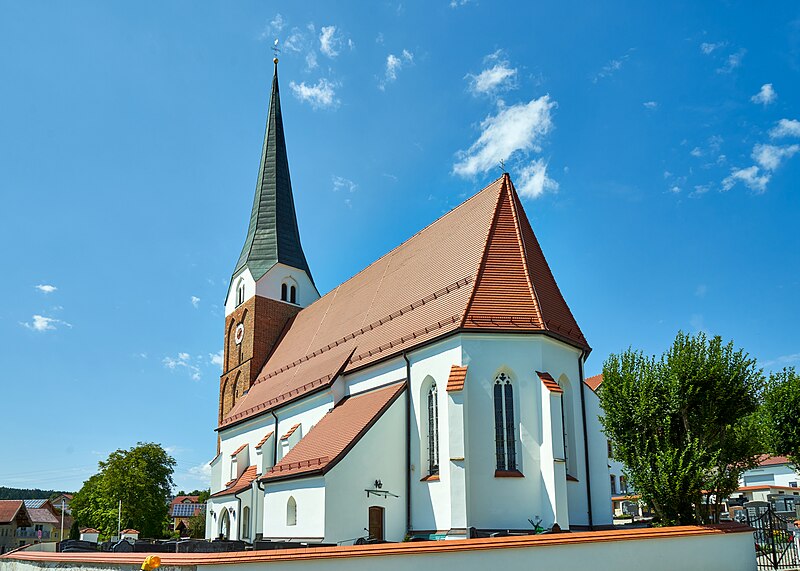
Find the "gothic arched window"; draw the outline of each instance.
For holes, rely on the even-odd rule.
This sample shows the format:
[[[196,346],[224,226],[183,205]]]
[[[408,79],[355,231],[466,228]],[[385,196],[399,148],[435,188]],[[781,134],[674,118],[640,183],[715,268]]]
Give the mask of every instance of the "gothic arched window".
[[[290,303],[295,304],[297,303],[297,298],[296,293],[297,291],[296,286],[292,285],[290,288]]]
[[[237,292],[236,305],[237,307],[244,302],[245,291],[244,280],[240,279],[237,285]]]
[[[242,538],[250,538],[250,508],[247,506],[245,506],[242,511]]]
[[[284,301],[288,301],[287,289],[287,285],[288,284],[285,283],[281,284],[281,300]]]
[[[512,471],[517,470],[516,453],[515,419],[514,410],[513,387],[511,380],[505,373],[501,373],[495,378],[494,389],[494,410],[495,424],[496,462],[497,470],[504,471]]]
[[[296,500],[291,495],[287,501],[286,524],[288,526],[293,526],[297,524],[297,507]]]
[[[428,424],[428,475],[434,475],[439,473],[439,444],[438,421],[438,403],[436,383],[433,382],[427,392]]]

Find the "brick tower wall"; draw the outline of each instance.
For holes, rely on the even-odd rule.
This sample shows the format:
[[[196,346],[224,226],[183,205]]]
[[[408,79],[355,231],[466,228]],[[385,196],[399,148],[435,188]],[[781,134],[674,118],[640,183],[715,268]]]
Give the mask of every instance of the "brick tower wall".
[[[220,381],[218,424],[223,419],[255,381],[289,320],[297,314],[302,308],[298,306],[259,296],[254,296],[239,306],[225,321],[225,340],[223,360],[223,371]],[[235,328],[240,323],[244,323],[244,335],[241,343],[237,345],[235,341]]]

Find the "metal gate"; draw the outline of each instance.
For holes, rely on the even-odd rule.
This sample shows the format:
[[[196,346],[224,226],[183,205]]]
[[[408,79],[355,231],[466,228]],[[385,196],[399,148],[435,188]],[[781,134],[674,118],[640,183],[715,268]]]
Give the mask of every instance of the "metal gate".
[[[789,514],[778,514],[769,502],[753,501],[744,505],[748,525],[754,529],[754,536],[757,564],[758,570],[789,569],[800,569],[800,559],[798,555],[798,543],[800,543],[800,530],[795,526],[793,517]]]

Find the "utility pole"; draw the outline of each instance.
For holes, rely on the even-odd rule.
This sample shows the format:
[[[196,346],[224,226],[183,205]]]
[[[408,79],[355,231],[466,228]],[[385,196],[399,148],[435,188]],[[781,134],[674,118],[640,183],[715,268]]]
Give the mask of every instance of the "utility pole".
[[[61,509],[61,523],[60,530],[59,541],[63,541],[64,518],[65,508],[65,500],[62,496]]]
[[[121,510],[122,502],[120,498],[118,508],[118,530],[117,537],[118,541],[120,539],[121,531]]]

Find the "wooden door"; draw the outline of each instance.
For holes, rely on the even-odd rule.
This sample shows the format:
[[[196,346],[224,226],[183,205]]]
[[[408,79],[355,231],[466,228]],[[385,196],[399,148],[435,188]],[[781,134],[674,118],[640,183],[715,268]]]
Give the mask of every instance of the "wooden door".
[[[373,540],[384,541],[384,508],[379,506],[369,506],[369,538]]]

